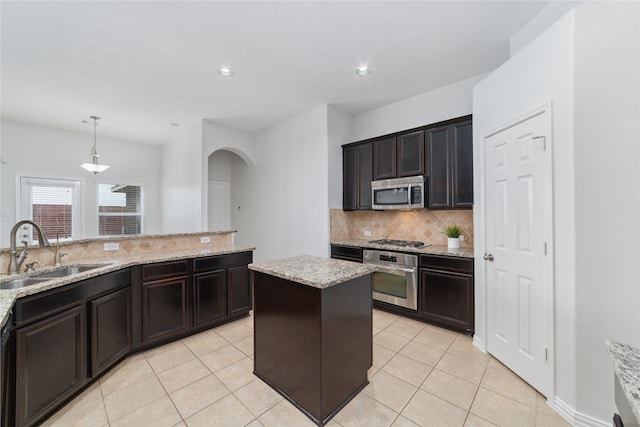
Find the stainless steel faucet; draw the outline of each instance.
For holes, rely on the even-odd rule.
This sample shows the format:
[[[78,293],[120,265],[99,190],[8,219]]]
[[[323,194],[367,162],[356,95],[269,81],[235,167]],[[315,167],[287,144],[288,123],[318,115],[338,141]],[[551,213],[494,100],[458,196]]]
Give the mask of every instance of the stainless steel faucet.
[[[55,266],[57,267],[61,266],[61,258],[66,255],[68,255],[68,253],[61,253],[59,249],[59,236],[62,231],[58,231],[56,234],[56,245],[55,262]]]
[[[39,225],[30,220],[22,220],[15,224],[11,230],[10,235],[10,255],[9,274],[17,274],[22,263],[26,258],[28,251],[28,240],[23,240],[24,245],[24,249],[18,256],[16,245],[16,236],[18,231],[23,225],[30,224],[35,228],[38,234],[38,240],[41,247],[49,246],[49,242],[45,239],[43,231]]]

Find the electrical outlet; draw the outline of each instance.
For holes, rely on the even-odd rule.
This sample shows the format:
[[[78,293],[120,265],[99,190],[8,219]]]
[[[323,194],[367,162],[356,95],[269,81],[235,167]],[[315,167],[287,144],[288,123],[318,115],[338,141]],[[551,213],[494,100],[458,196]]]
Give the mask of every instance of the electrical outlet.
[[[115,242],[110,242],[112,243],[104,243],[104,250],[107,251],[114,251],[119,249],[119,243]]]
[[[463,235],[459,235],[459,239],[460,241],[464,241],[464,236]]]
[[[367,237],[371,237],[372,234],[371,231],[367,230],[364,230],[364,236]]]
[[[205,243],[210,243],[211,241],[211,240],[210,236],[203,236],[200,238],[200,242],[204,244]]]

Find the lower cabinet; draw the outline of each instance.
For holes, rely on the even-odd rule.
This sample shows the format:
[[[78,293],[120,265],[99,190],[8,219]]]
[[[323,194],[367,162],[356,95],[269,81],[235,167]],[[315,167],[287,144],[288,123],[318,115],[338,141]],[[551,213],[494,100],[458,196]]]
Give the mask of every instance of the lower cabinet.
[[[142,341],[146,342],[162,340],[186,332],[191,326],[188,314],[188,275],[180,277],[142,283],[142,308],[141,312],[142,318]]]
[[[243,266],[231,267],[227,269],[227,302],[228,312],[227,314],[229,317],[247,314],[251,308],[252,302],[252,295],[250,285],[248,266],[244,265]]]
[[[131,291],[128,287],[90,301],[89,305],[91,320],[90,348],[91,360],[91,378],[96,376],[128,353],[132,346],[131,315]]]
[[[226,289],[227,285],[226,271],[222,269],[200,274],[194,276],[194,326],[201,326],[217,322],[225,318]]]
[[[87,373],[85,314],[84,306],[80,306],[62,312],[17,330],[16,335],[16,403],[15,426],[32,425],[44,416],[52,409],[84,385]],[[6,425],[13,425],[9,420]]]

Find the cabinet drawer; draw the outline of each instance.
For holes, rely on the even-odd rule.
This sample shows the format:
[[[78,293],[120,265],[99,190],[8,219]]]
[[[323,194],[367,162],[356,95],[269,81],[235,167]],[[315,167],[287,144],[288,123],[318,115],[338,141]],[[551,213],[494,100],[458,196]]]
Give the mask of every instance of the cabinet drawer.
[[[178,261],[160,263],[145,265],[142,266],[142,277],[143,281],[148,281],[153,279],[157,279],[175,276],[186,275],[188,272],[188,260],[182,260]]]
[[[363,256],[363,252],[362,248],[358,247],[345,246],[335,245],[331,245],[331,257],[335,259],[339,259],[353,261],[362,262]]]
[[[467,258],[443,256],[429,255],[420,255],[420,267],[425,268],[472,274],[473,272],[473,259]]]
[[[252,252],[244,252],[240,253],[228,254],[223,255],[193,259],[194,273],[197,273],[205,271],[216,270],[230,266],[247,265],[252,262]]]

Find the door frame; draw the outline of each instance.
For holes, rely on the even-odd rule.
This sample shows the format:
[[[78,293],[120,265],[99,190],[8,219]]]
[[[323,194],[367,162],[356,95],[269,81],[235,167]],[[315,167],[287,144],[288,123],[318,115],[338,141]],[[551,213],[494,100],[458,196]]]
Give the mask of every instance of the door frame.
[[[474,215],[476,219],[474,229],[476,241],[475,252],[476,310],[476,325],[481,325],[483,336],[478,337],[474,336],[474,345],[487,352],[488,321],[487,304],[487,275],[486,262],[481,258],[487,252],[486,241],[486,228],[487,224],[485,152],[485,143],[488,138],[496,134],[541,114],[546,114],[545,157],[546,189],[546,205],[544,223],[544,238],[547,243],[546,273],[547,297],[547,327],[548,369],[547,376],[548,388],[546,397],[549,402],[553,402],[555,398],[555,300],[554,296],[555,288],[555,271],[553,189],[553,119],[552,101],[548,100],[544,103],[519,114],[487,131],[482,132],[480,137],[475,141],[479,142],[476,154],[479,168],[476,176],[479,180],[479,191],[481,203],[474,206]]]

